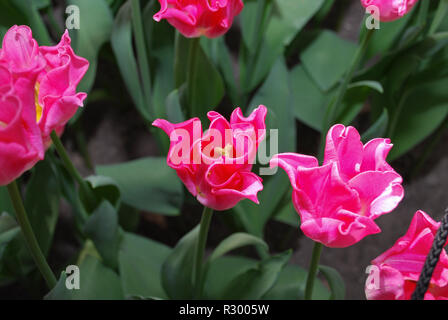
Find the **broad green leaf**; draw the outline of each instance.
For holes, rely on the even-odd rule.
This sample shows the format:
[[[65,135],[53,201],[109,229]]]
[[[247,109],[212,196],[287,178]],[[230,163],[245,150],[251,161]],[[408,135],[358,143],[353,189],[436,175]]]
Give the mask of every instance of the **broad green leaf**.
[[[250,34],[244,31],[244,27],[249,24],[252,29],[255,22],[243,22],[243,38],[249,51],[256,51],[255,70],[243,69],[243,76],[244,82],[249,84],[244,90],[248,92],[257,86],[261,80],[265,78],[272,66],[283,52],[285,47],[290,44],[294,37],[317,12],[325,1],[323,0],[303,0],[299,1],[279,0],[274,2],[274,6],[272,15],[266,30],[265,36],[263,40],[260,49],[256,49],[245,34]],[[254,31],[260,33],[259,29]]]
[[[27,186],[27,190],[25,200],[25,206],[33,231],[44,254],[47,255],[50,249],[59,214],[60,191],[59,186],[55,172],[49,161],[41,161],[34,168],[32,177]]]
[[[404,95],[403,110],[398,116],[398,120],[393,134],[391,139],[394,146],[388,158],[392,161],[408,151],[427,137],[439,126],[448,114],[448,98],[446,89],[448,85],[447,78],[433,83],[430,82],[417,87]]]
[[[331,31],[326,30],[321,33],[314,42],[310,45],[302,52],[301,57],[304,67],[313,79],[323,91],[327,91],[337,84],[337,83],[347,71],[353,59],[356,49],[356,45],[339,37],[338,35]]]
[[[326,106],[330,99],[329,95],[321,90],[310,77],[301,64],[290,70],[291,91],[293,96],[294,115],[302,122],[314,129],[318,131],[322,131],[323,120],[325,113]]]
[[[125,297],[136,296],[166,298],[167,296],[162,287],[161,278],[162,264],[166,259],[170,253],[170,248],[164,245],[131,233],[124,233],[124,235],[119,253],[119,267],[122,285]]]
[[[119,188],[117,184],[114,180],[109,177],[101,176],[90,176],[85,179],[89,184],[93,191],[93,192],[99,201],[106,200],[116,207],[118,205],[120,198],[120,192]]]
[[[319,270],[324,276],[328,282],[331,290],[331,293],[330,300],[343,300],[345,297],[345,285],[344,281],[338,271],[333,268],[326,266],[319,265]]]
[[[103,176],[111,177],[117,184],[121,192],[123,203],[141,210],[168,215],[178,215],[182,204],[183,196],[182,186],[174,170],[167,166],[165,158],[143,158],[141,159],[120,164],[100,166],[96,168],[97,173]]]
[[[169,121],[173,123],[179,123],[185,121],[185,119],[179,99],[179,89],[176,89],[170,93],[166,99],[166,114]]]
[[[132,9],[129,1],[126,1],[120,9],[115,19],[112,30],[111,37],[111,42],[112,48],[116,57],[119,69],[127,89],[130,94],[133,101],[138,110],[143,117],[148,120],[150,119],[149,110],[145,103],[136,60],[133,49],[132,26]]]
[[[105,265],[109,266],[112,268],[116,269],[118,265],[118,253],[122,236],[118,224],[118,216],[115,208],[107,201],[103,201],[88,219],[84,227],[84,232],[94,243],[96,248],[103,259]]]
[[[6,244],[10,241],[20,232],[20,228],[16,221],[8,214],[4,212],[0,214],[0,252],[1,252]]]
[[[69,290],[65,285],[67,275],[63,273],[56,286],[50,293],[46,295],[45,299],[50,300],[120,300],[124,299],[123,291],[121,287],[120,279],[114,271],[106,267],[96,258],[88,254],[79,267],[80,275],[80,290]]]
[[[97,59],[99,51],[103,44],[109,41],[113,24],[113,18],[112,13],[106,1],[104,0],[97,0],[93,1],[89,0],[68,0],[69,4],[78,6],[80,11],[80,30],[72,29],[71,34],[73,41],[72,46],[76,54],[85,58],[89,61],[90,64],[89,69],[78,87],[79,91],[88,92],[91,90],[95,79],[97,66]]]
[[[263,297],[263,299],[270,300],[304,300],[304,294],[307,278],[307,271],[298,266],[289,264],[283,268],[276,283]],[[329,291],[318,278],[314,283],[313,294],[312,298],[315,300],[328,300],[330,296]]]
[[[250,234],[244,233],[234,233],[222,241],[215,249],[209,258],[208,263],[213,263],[217,259],[235,249],[246,246],[253,245],[259,245],[264,247],[268,250],[268,245],[261,239]]]
[[[27,23],[27,19],[23,12],[17,8],[15,1],[7,0],[0,0],[0,24],[8,29],[14,25],[22,25]]]
[[[256,300],[262,298],[275,284],[281,271],[288,262],[291,255],[291,251],[287,251],[287,252],[274,256],[268,258],[255,266],[240,274],[231,281],[223,292],[221,299],[239,300]]]
[[[182,238],[177,244],[165,261],[164,261],[162,269],[162,281],[163,287],[169,298],[174,299],[189,299],[193,298],[194,290],[192,278],[196,246],[199,232],[199,226],[197,226]]]

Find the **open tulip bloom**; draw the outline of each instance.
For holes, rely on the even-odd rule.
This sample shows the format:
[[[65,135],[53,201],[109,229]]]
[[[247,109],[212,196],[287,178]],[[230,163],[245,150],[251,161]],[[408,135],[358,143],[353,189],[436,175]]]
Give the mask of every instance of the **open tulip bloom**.
[[[409,300],[414,291],[426,258],[429,253],[431,248],[440,223],[436,222],[423,211],[417,211],[415,214],[410,226],[405,235],[397,240],[393,247],[388,250],[372,261],[372,265],[370,268],[370,274],[367,280],[365,292],[368,299],[377,300]],[[443,249],[430,282],[429,288],[424,298],[426,300],[448,300],[448,255]]]
[[[86,93],[76,93],[76,88],[89,66],[88,61],[75,55],[70,45],[70,39],[67,30],[58,45],[50,47],[40,46],[32,36],[32,30],[26,26],[13,26],[6,33],[0,53],[0,99],[2,103],[0,110],[0,174],[0,185],[7,185],[35,165],[38,161],[43,159],[45,151],[51,143],[50,134],[54,131],[61,134],[66,124],[75,113],[86,97]]]
[[[211,123],[209,129],[203,134],[201,122],[197,117],[178,124],[173,124],[165,120],[159,119],[154,121],[153,125],[162,129],[170,138],[171,144],[167,159],[167,164],[174,169],[191,194],[196,197],[199,202],[205,206],[215,210],[226,210],[232,208],[241,200],[247,198],[258,204],[257,193],[263,189],[262,179],[251,171],[259,143],[264,139],[266,130],[265,121],[267,110],[265,106],[259,106],[248,118],[244,117],[240,108],[235,109],[231,116],[230,122],[217,112],[212,111],[207,114]]]
[[[203,35],[209,38],[213,38],[221,36],[229,30],[233,23],[234,17],[238,15],[243,9],[244,5],[241,0],[196,0],[192,1],[182,0],[159,0],[161,7],[160,11],[154,15],[154,20],[159,21],[165,19],[181,33],[186,37],[191,38]]]
[[[392,147],[389,139],[374,139],[363,145],[358,132],[355,128],[336,125],[329,130],[327,137],[323,165],[319,166],[317,159],[310,156],[291,153],[278,154],[271,159],[271,166],[279,166],[285,170],[293,188],[293,203],[301,218],[301,230],[311,239],[328,247],[345,247],[353,245],[368,235],[377,233],[381,231],[374,221],[378,217],[393,210],[403,198],[404,193],[401,176],[393,170],[386,161],[387,154]]]

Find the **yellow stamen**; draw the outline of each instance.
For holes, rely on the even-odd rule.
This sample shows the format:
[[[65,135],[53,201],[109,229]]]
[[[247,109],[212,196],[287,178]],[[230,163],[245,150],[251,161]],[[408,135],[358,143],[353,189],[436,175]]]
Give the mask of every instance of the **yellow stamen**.
[[[215,147],[214,151],[216,156],[222,156],[231,157],[233,153],[233,146],[229,144],[224,148],[219,147]]]
[[[39,104],[38,98],[39,96],[40,84],[37,82],[36,81],[35,88],[35,97],[36,115],[36,123],[39,123],[40,119],[41,121],[43,111],[43,107]]]
[[[1,121],[0,122],[0,127],[2,128],[6,128],[7,126],[7,124]]]

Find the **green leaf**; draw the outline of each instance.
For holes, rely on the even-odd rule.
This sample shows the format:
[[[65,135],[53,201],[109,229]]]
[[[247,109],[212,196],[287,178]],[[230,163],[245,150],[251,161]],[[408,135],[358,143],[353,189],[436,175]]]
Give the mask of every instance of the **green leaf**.
[[[257,300],[264,296],[275,284],[281,271],[290,259],[291,251],[287,251],[287,252],[271,257],[259,263],[255,266],[244,272],[239,275],[230,282],[224,291],[221,299],[240,300]]]
[[[333,268],[326,266],[319,265],[319,270],[324,276],[328,282],[331,290],[331,293],[330,300],[343,300],[345,297],[345,285],[344,281],[338,271]]]
[[[65,285],[67,275],[63,272],[55,288],[46,295],[45,299],[48,300],[121,300],[124,298],[119,277],[115,272],[104,266],[98,259],[88,254],[79,267],[80,275],[80,290],[68,290]]]
[[[69,4],[78,6],[81,14],[80,17],[80,30],[72,29],[70,33],[73,39],[72,47],[73,47],[76,54],[85,58],[89,61],[90,64],[89,69],[80,84],[79,90],[85,92],[89,92],[93,85],[95,79],[97,67],[97,60],[99,51],[103,44],[109,40],[113,24],[113,18],[112,13],[106,1],[102,0],[90,1],[92,0],[68,0]]]
[[[27,190],[24,203],[33,231],[44,254],[47,255],[50,249],[59,214],[60,191],[55,172],[49,161],[40,161],[35,167],[30,181],[27,186]]]
[[[119,188],[117,184],[114,180],[109,177],[101,176],[90,176],[85,179],[91,187],[94,194],[99,201],[105,200],[109,201],[112,205],[116,207],[119,203],[120,197],[120,192]]]
[[[364,81],[360,81],[352,83],[348,86],[348,89],[350,89],[358,87],[367,87],[377,91],[378,92],[382,94],[384,91],[383,87],[380,82],[374,81],[370,81],[366,80]]]
[[[16,221],[8,214],[4,212],[0,214],[0,251],[2,251],[5,245],[11,241],[20,231],[20,228]]]
[[[243,79],[249,78],[249,86],[244,90],[248,92],[254,88],[265,78],[272,66],[283,52],[285,47],[290,44],[295,36],[318,11],[324,2],[324,0],[303,0],[299,1],[279,0],[274,2],[274,8],[272,16],[267,27],[265,36],[260,49],[257,48],[252,44],[251,35],[255,32],[261,33],[259,30],[252,30],[255,26],[254,17],[255,12],[248,15],[249,21],[245,21],[244,11],[249,12],[250,9],[246,7],[243,11],[242,19],[243,39],[249,51],[257,51],[257,58],[254,71],[243,69]],[[244,31],[249,28],[251,31]],[[251,11],[256,11],[255,7]],[[256,7],[254,2],[253,6]]]
[[[274,256],[268,258],[234,278],[226,287],[222,298],[227,299],[238,299],[242,300],[259,299],[274,286],[281,271],[290,259],[291,251],[287,251],[287,252]]]
[[[325,30],[321,33],[312,44],[308,46],[301,54],[301,59],[306,70],[323,91],[327,91],[337,84],[337,83],[348,70],[353,59],[356,49],[356,45],[341,38],[333,32]]]
[[[409,91],[403,97],[404,100],[403,105],[405,107],[399,116],[394,133],[391,137],[392,143],[394,143],[394,148],[392,149],[388,159],[393,160],[404,154],[431,134],[435,130],[436,130],[448,114],[448,98],[446,90],[448,83],[448,79],[445,78],[440,81],[425,83]]]
[[[276,283],[263,297],[263,299],[270,300],[304,300],[304,294],[307,278],[307,271],[298,266],[290,264],[283,268]],[[313,291],[313,300],[328,300],[330,296],[329,291],[319,279],[315,279]]]
[[[31,28],[33,32],[33,37],[38,41],[39,45],[51,45],[52,42],[47,29],[43,20],[38,10],[39,9],[38,5],[42,5],[42,3],[36,3],[40,1],[30,0],[12,0],[13,5],[24,14],[25,17],[27,18],[28,24]],[[17,22],[14,23],[17,24]]]
[[[149,110],[145,103],[142,86],[140,82],[139,74],[136,60],[133,49],[132,28],[132,11],[131,4],[128,0],[120,9],[115,19],[111,34],[111,42],[112,48],[116,57],[119,69],[127,89],[130,94],[133,101],[138,110],[144,119],[150,120]]]
[[[197,226],[182,238],[177,244],[163,264],[162,271],[162,281],[163,287],[168,295],[169,298],[174,299],[189,299],[193,298],[194,291],[192,279],[194,264],[195,251],[199,233],[199,226]]]
[[[118,220],[118,216],[114,207],[107,201],[103,201],[86,222],[84,229],[85,234],[93,241],[105,264],[110,267],[116,269],[118,265],[118,253],[122,235],[119,231]]]
[[[137,160],[114,165],[97,166],[96,170],[99,175],[111,177],[116,182],[121,192],[123,203],[141,210],[168,215],[175,215],[179,214],[183,199],[183,193],[182,186],[177,176],[175,171],[167,166],[165,158],[144,158]]]
[[[151,240],[136,235],[131,233],[124,233],[119,254],[119,267],[124,294],[126,297],[135,296],[168,298],[162,287],[161,277],[162,264],[170,253],[171,249],[164,245]]]
[[[176,89],[170,93],[166,99],[166,114],[169,121],[173,123],[179,123],[185,121],[185,117],[182,111],[182,109],[179,98],[179,91],[180,90]]]
[[[196,116],[204,120],[207,112],[217,107],[224,96],[225,91],[223,79],[217,69],[211,62],[198,42],[197,59],[196,68],[193,70],[192,87],[186,94],[190,96],[191,106],[188,106],[190,109],[191,116]]]
[[[244,233],[234,233],[222,241],[215,249],[209,258],[208,263],[213,263],[217,259],[231,251],[241,247],[252,245],[259,245],[264,247],[268,250],[268,245],[261,239],[250,234]]]
[[[318,131],[322,131],[323,119],[325,114],[326,106],[331,98],[330,94],[324,92],[318,87],[305,70],[302,65],[298,65],[290,71],[291,91],[292,91],[293,99],[294,113],[297,119],[314,129]]]

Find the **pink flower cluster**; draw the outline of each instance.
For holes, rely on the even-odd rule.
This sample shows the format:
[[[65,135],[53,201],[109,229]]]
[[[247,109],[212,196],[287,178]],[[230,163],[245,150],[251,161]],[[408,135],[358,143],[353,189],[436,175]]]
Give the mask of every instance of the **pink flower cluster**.
[[[86,93],[76,93],[76,88],[89,66],[88,61],[75,55],[70,45],[70,39],[67,30],[58,45],[49,47],[38,45],[37,41],[33,38],[31,29],[26,26],[12,26],[4,36],[0,57],[0,169],[0,185],[6,185],[34,166],[36,162],[43,159],[46,148],[50,145],[50,133],[55,130],[60,135],[67,122],[75,113],[78,107],[83,105],[83,101],[86,97]]]

